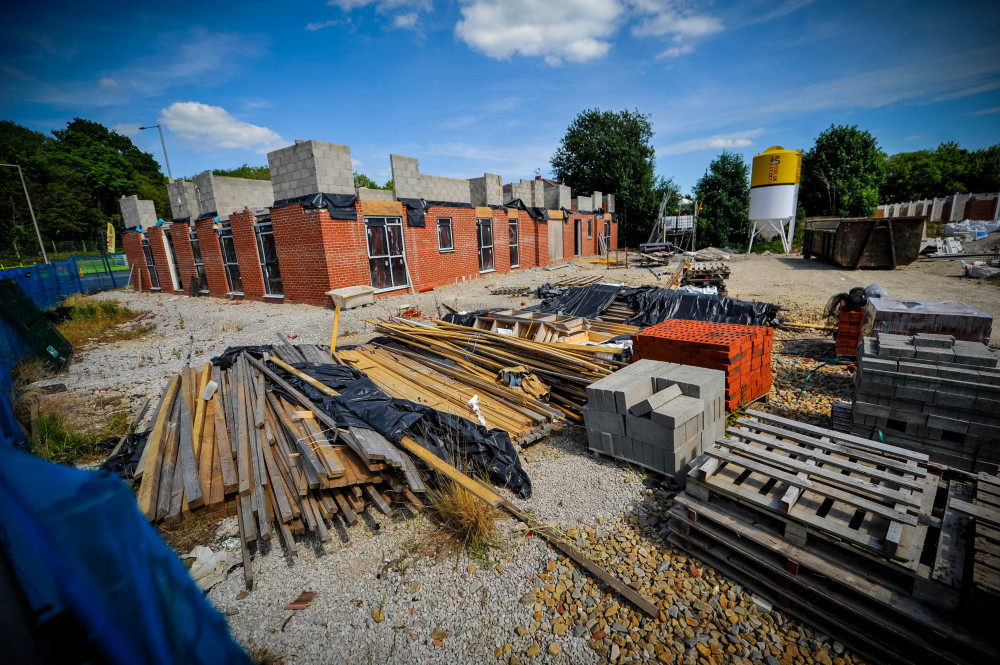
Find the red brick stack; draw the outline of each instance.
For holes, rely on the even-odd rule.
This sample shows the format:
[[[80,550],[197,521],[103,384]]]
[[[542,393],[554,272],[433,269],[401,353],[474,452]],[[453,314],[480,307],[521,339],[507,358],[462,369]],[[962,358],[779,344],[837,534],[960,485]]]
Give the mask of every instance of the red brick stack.
[[[850,311],[846,310],[842,302],[838,320],[837,339],[837,357],[846,356],[855,357],[857,353],[857,348],[861,338],[862,321],[864,316],[864,309]]]
[[[732,412],[743,402],[749,402],[767,393],[772,386],[771,353],[773,342],[773,329],[766,327],[672,319],[645,329],[633,337],[633,360],[650,359],[725,371],[726,379],[725,401],[727,409]]]

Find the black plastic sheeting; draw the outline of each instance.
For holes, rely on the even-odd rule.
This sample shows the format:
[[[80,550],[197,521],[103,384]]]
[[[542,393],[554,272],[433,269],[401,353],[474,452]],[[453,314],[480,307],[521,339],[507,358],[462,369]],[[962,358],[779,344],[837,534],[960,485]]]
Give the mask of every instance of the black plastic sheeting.
[[[598,284],[593,284],[583,287],[569,288],[556,297],[547,299],[530,309],[535,311],[587,318],[597,318],[608,308],[618,295],[622,288],[618,285]]]
[[[657,287],[649,286],[625,290],[623,297],[635,314],[624,322],[628,325],[643,327],[654,325],[668,319],[682,319],[711,322],[766,326],[773,315],[774,308],[772,304],[749,301],[743,301],[725,296],[690,293],[668,290]]]
[[[130,433],[126,437],[121,447],[113,456],[109,456],[102,464],[101,469],[115,473],[125,480],[133,478],[150,433],[146,432]],[[106,449],[102,448],[104,441],[97,443],[102,452],[110,453],[119,440],[115,437],[105,440],[111,445]]]
[[[528,207],[521,199],[517,198],[506,203],[504,207],[527,211],[532,218],[542,221],[549,221],[550,217],[548,211],[545,207]]]
[[[398,200],[404,205],[407,215],[407,225],[413,227],[426,227],[425,214],[430,207],[473,208],[472,204],[459,202],[431,201],[415,198],[399,198]]]
[[[298,204],[308,208],[317,208],[326,207],[332,219],[357,221],[357,212],[354,204],[357,199],[356,195],[350,194],[317,193],[278,200],[271,206],[272,209],[294,204]]]
[[[490,309],[484,309],[467,312],[448,313],[443,318],[444,321],[455,324],[470,327],[474,325],[476,318],[491,312],[500,311],[504,308],[492,308]]]
[[[331,364],[299,363],[292,365],[341,394],[337,397],[330,397],[298,378],[275,366],[270,367],[333,418],[341,428],[352,426],[375,430],[398,446],[406,433],[436,456],[454,465],[465,473],[486,472],[493,483],[505,485],[520,498],[530,498],[531,482],[507,433],[499,429],[488,429],[462,417],[438,411],[427,406],[406,400],[389,397],[362,372],[349,367]],[[258,358],[271,347],[231,347],[211,362],[225,369],[230,367],[240,353],[245,351]],[[274,390],[281,392],[280,387],[274,386]]]

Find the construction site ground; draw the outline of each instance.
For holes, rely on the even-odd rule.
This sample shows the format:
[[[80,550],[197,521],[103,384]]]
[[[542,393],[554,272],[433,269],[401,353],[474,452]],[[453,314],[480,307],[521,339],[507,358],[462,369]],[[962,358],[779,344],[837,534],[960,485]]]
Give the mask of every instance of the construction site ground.
[[[679,662],[853,663],[863,661],[835,639],[795,622],[666,543],[665,517],[673,491],[658,478],[588,453],[583,429],[570,425],[520,452],[535,492],[529,501],[510,499],[542,521],[560,528],[585,553],[646,595],[669,598],[669,612],[653,622],[608,589],[603,589],[538,537],[526,535],[513,520],[501,521],[498,541],[471,554],[451,546],[428,515],[401,506],[390,516],[369,514],[326,544],[307,540],[293,562],[276,539],[255,552],[255,588],[245,593],[238,550],[229,550],[230,570],[207,597],[227,618],[234,637],[253,655],[291,662],[397,663],[422,662],[574,663]],[[230,346],[268,344],[284,339],[294,343],[329,344],[333,310],[314,307],[117,291],[97,295],[146,312],[140,321],[156,327],[145,339],[98,344],[79,350],[69,371],[47,381],[61,383],[100,420],[122,403],[133,412],[142,396],[158,397],[170,375],[189,363],[198,368]],[[918,300],[957,300],[1000,317],[1000,286],[965,278],[960,261],[923,261],[892,271],[850,271],[794,256],[734,256],[730,258],[729,296],[780,304],[790,320],[821,324],[821,310],[831,295],[877,282],[892,296]],[[599,272],[603,280],[634,286],[665,283],[669,270],[658,281],[646,267],[607,267],[578,261],[558,270],[538,269],[496,275],[423,293],[380,298],[373,306],[342,312],[338,345],[361,344],[374,335],[367,320],[382,319],[412,309],[432,318],[446,312],[445,303],[460,310],[531,305],[539,301],[531,296],[492,296],[497,287],[538,285]],[[833,352],[833,342],[816,334],[777,333],[773,391],[765,409],[829,427],[829,402],[852,397],[849,368],[824,362]],[[237,529],[235,518],[227,518],[205,546],[224,550]],[[312,606],[292,612],[283,608],[304,590],[319,592]],[[1000,331],[993,331],[992,344],[1000,344]]]

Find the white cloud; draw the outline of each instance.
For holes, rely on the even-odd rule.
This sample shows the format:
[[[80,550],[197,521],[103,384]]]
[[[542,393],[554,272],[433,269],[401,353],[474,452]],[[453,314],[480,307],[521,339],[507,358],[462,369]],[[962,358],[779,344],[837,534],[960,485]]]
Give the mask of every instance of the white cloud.
[[[633,35],[669,39],[675,44],[657,57],[673,58],[692,52],[694,47],[691,41],[722,31],[724,27],[721,20],[702,11],[700,4],[686,0],[629,0],[635,15],[642,17],[632,28]]]
[[[360,160],[353,158],[351,160],[352,168],[358,168],[362,166],[363,166],[363,162]]]
[[[394,17],[393,26],[397,28],[409,29],[416,28],[418,21],[418,14],[414,12],[405,14],[401,14]]]
[[[140,129],[141,123],[120,123],[110,128],[119,134],[131,137],[138,135]]]
[[[100,79],[98,83],[98,87],[103,91],[108,92],[116,92],[120,89],[120,85],[114,78],[105,77]]]
[[[968,114],[974,116],[989,115],[993,114],[1000,113],[1000,107],[994,107],[992,108],[984,109],[972,112]]]
[[[905,138],[904,137],[904,141],[910,142],[915,141],[921,138],[921,135],[912,135]]]
[[[514,55],[541,57],[552,67],[564,61],[583,62],[605,56],[611,47],[609,40],[617,28],[624,9],[619,0],[562,0],[558,2],[543,0],[466,0],[461,12],[463,17],[455,26],[455,35],[474,49],[494,59],[507,59]]]
[[[754,144],[751,139],[758,137],[765,132],[764,127],[726,134],[719,134],[691,139],[656,148],[657,155],[676,155],[705,150],[715,150],[747,147]]]
[[[411,7],[419,10],[428,11],[432,9],[432,0],[329,0],[327,4],[330,6],[337,7],[345,11],[351,11],[358,8],[374,5],[377,11],[384,14],[403,7]]]
[[[259,153],[264,153],[282,146],[287,143],[278,133],[268,128],[238,120],[222,107],[209,105],[198,102],[175,102],[161,112],[160,123],[177,136],[190,144],[191,150],[202,151],[219,148],[228,149],[252,149]]]
[[[308,31],[316,31],[320,30],[337,25],[341,22],[338,20],[332,19],[327,21],[317,22],[313,22],[309,23],[304,27]]]

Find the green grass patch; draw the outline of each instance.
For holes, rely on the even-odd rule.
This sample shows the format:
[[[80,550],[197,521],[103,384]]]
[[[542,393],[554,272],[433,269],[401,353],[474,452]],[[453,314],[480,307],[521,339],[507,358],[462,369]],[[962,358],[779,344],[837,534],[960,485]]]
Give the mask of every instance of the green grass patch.
[[[89,342],[104,342],[133,339],[143,336],[153,330],[155,324],[143,324],[125,327],[121,327],[140,316],[141,312],[136,312],[113,299],[97,299],[81,295],[72,295],[62,302],[62,306],[71,307],[70,320],[58,325],[58,329],[75,348]]]
[[[35,422],[35,434],[31,441],[31,452],[42,459],[64,464],[76,464],[94,461],[103,457],[97,447],[97,442],[110,437],[120,437],[128,433],[131,420],[127,411],[116,411],[109,416],[103,430],[87,433],[68,425],[61,414],[50,412],[39,412]]]

